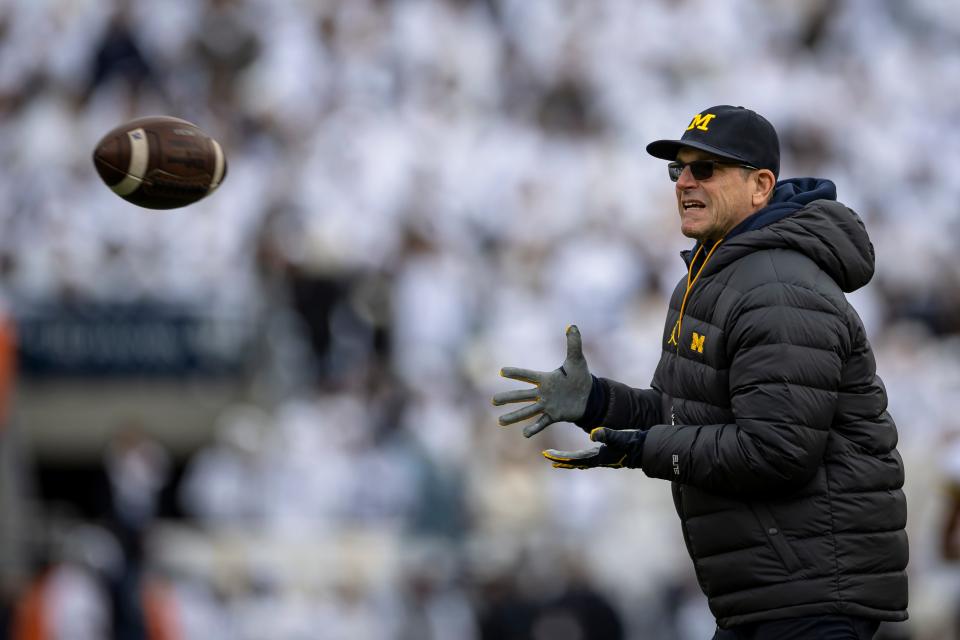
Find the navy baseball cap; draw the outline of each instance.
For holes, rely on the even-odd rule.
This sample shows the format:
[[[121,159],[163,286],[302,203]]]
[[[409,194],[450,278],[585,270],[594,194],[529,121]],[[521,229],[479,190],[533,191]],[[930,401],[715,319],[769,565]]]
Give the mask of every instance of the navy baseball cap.
[[[647,152],[657,158],[674,161],[680,148],[688,147],[708,152],[722,158],[733,160],[759,168],[769,169],[775,176],[779,176],[780,154],[778,135],[770,122],[755,112],[742,106],[718,105],[695,114],[679,140],[658,140],[646,145]]]

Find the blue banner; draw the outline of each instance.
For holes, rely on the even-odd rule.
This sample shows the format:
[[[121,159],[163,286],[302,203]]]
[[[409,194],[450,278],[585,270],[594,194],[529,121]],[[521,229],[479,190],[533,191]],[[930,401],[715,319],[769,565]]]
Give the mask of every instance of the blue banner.
[[[19,371],[26,376],[119,376],[132,374],[158,376],[202,375],[228,375],[241,373],[247,364],[250,342],[254,334],[253,321],[242,317],[217,317],[198,313],[185,308],[162,305],[85,305],[44,307],[16,317]]]

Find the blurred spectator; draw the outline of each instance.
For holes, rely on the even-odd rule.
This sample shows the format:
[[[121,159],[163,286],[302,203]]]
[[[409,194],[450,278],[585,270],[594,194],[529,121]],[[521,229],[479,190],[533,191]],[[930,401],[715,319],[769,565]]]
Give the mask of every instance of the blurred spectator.
[[[139,110],[141,103],[141,96],[147,90],[152,90],[160,95],[164,92],[162,81],[157,72],[145,56],[132,23],[130,0],[114,0],[114,8],[96,49],[89,81],[81,98],[83,104],[88,102],[91,95],[107,84],[114,83],[127,89],[134,110]]]
[[[232,106],[235,102],[238,81],[244,69],[250,66],[260,53],[261,47],[256,28],[257,15],[249,3],[236,0],[206,0],[202,16],[189,46],[195,51],[191,58],[199,61],[208,72],[206,84],[211,108],[221,117],[230,120]]]
[[[166,451],[133,423],[120,428],[105,451],[104,462],[108,487],[109,507],[107,520],[119,544],[122,555],[121,563],[105,575],[110,594],[114,635],[122,640],[166,640],[170,633],[168,616],[161,613],[165,607],[165,600],[161,586],[150,576],[144,547],[146,538],[159,512],[160,493],[167,483],[170,463]]]
[[[58,530],[47,530],[34,539],[32,548],[35,565],[29,581],[20,592],[17,602],[10,636],[12,640],[58,640],[62,638],[95,639],[111,637],[114,633],[109,595],[103,581],[104,574],[118,565],[120,561],[116,542],[106,530],[92,525],[80,525]]]
[[[502,574],[486,581],[479,586],[481,590],[479,608],[480,639],[485,640],[523,640],[531,637],[533,621],[536,615],[536,603],[518,589],[511,575]]]
[[[81,568],[68,565],[60,565],[41,570],[18,602],[10,640],[57,640],[61,638],[96,639],[110,637],[111,631],[108,599],[106,594],[95,578]]]
[[[259,460],[271,417],[257,407],[238,407],[222,414],[214,433],[214,441],[203,450],[196,453],[189,463],[180,486],[180,501],[185,513],[201,522],[213,525],[246,522],[263,515],[262,496],[258,494],[262,474]]]
[[[533,624],[533,638],[540,640],[563,638],[590,640],[623,640],[625,634],[620,615],[609,600],[596,590],[584,573],[574,570],[569,574],[564,590],[548,602]]]
[[[401,611],[396,640],[437,640],[448,638],[475,640],[479,637],[475,612],[463,583],[463,568],[454,548],[424,538],[425,543],[410,549],[403,563],[399,607]]]
[[[11,415],[11,406],[13,397],[17,363],[16,358],[16,330],[11,312],[5,303],[0,302],[0,433],[4,429]]]
[[[502,572],[492,574],[480,583],[479,608],[481,638],[530,638],[535,640],[557,638],[585,640],[602,639],[618,640],[625,637],[624,621],[613,604],[596,586],[588,574],[580,569],[580,560],[572,554],[563,554],[553,557],[555,550],[546,552],[543,558],[530,558]]]

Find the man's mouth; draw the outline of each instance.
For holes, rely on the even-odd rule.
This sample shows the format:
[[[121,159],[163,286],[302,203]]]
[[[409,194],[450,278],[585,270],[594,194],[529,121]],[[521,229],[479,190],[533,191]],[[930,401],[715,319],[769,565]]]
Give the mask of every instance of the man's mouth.
[[[684,211],[689,211],[695,209],[701,209],[705,208],[705,204],[701,201],[692,199],[682,200],[682,207]]]

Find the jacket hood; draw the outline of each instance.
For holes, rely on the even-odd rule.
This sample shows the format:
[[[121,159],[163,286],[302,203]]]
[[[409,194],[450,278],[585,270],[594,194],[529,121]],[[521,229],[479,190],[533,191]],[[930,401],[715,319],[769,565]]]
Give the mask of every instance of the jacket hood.
[[[739,224],[727,236],[711,263],[710,272],[748,253],[762,249],[785,248],[800,252],[811,259],[833,279],[844,292],[852,292],[868,283],[874,274],[875,266],[874,249],[861,219],[855,212],[836,201],[836,189],[832,181],[816,178],[798,178],[778,182],[771,203]]]

